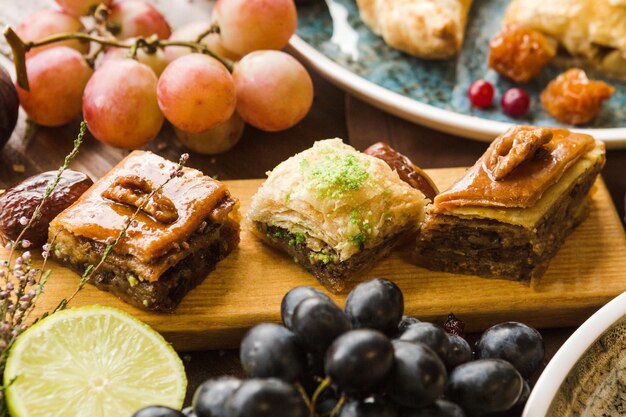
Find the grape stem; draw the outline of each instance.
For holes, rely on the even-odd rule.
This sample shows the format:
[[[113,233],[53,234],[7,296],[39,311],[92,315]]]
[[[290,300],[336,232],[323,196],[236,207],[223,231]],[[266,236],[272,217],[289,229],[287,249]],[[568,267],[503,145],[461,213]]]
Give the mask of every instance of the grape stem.
[[[310,409],[311,403],[310,399],[309,399],[305,389],[304,388],[301,383],[296,383],[295,385],[297,390],[298,390],[302,397],[308,409],[309,407]]]
[[[341,397],[335,406],[330,413],[329,417],[336,417],[339,412],[345,403],[346,401],[346,397],[343,393]]]
[[[212,25],[208,30],[204,32],[194,41],[178,41],[162,40],[154,35],[150,37],[139,37],[132,43],[125,43],[114,38],[101,36],[83,32],[63,33],[44,38],[38,41],[24,42],[9,25],[4,29],[3,33],[12,50],[13,54],[18,84],[23,90],[30,91],[26,68],[26,53],[35,48],[69,40],[78,40],[82,42],[93,42],[105,47],[109,47],[130,49],[132,57],[136,57],[137,48],[142,48],[148,53],[154,53],[159,49],[170,47],[187,47],[196,52],[209,55],[221,62],[229,71],[233,71],[233,62],[210,50],[207,45],[200,41],[211,33],[219,33],[218,25]]]
[[[330,387],[332,383],[331,379],[327,376],[320,384],[315,391],[311,399],[309,409],[310,413],[310,417],[315,417],[317,403],[321,395]]]
[[[218,25],[214,22],[208,29],[203,32],[196,38],[195,42],[197,43],[201,43],[204,38],[211,34],[217,33],[218,34],[220,33],[220,29]]]

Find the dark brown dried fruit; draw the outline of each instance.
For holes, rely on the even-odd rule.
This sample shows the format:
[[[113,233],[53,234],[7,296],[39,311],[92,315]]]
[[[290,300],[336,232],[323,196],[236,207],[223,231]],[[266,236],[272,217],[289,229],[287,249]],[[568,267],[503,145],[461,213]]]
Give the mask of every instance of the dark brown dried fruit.
[[[529,82],[537,76],[541,70],[556,54],[556,47],[542,34],[525,26],[517,25],[509,25],[490,40],[489,66],[501,75],[520,83]]]
[[[15,127],[18,118],[19,102],[17,91],[7,71],[0,65],[0,150],[9,139]]]
[[[589,80],[585,72],[582,70],[573,68],[567,71],[551,81],[541,95],[541,101],[546,110],[554,117],[560,121],[574,125],[578,125],[587,123],[594,119],[599,112],[603,102],[611,97],[615,90],[612,86],[604,82],[600,81]]]
[[[425,172],[417,166],[406,156],[398,152],[387,144],[379,141],[362,152],[382,160],[386,162],[392,169],[396,171],[401,179],[413,187],[421,191],[428,199],[433,200],[439,192],[435,184]]]
[[[40,203],[47,187],[56,177],[58,171],[49,171],[27,179],[14,187],[7,190],[4,194],[0,195],[0,238],[7,240],[16,240],[25,226],[19,222],[21,218],[29,219],[33,216],[35,209]],[[65,170],[57,187],[42,207],[41,215],[26,232],[23,238],[29,241],[32,246],[39,247],[46,243],[48,236],[48,230],[49,224],[58,214],[76,201],[93,183],[89,177],[82,173],[70,170]]]

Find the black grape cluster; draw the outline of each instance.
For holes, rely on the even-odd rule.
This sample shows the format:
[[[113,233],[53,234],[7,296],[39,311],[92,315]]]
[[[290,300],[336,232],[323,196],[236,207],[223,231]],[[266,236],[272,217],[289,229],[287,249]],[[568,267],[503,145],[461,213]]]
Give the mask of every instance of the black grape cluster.
[[[343,311],[324,293],[311,287],[298,287],[287,293],[282,302],[281,311],[284,326],[268,323],[258,325],[248,332],[241,345],[240,355],[243,368],[250,379],[244,381],[230,377],[209,380],[200,386],[194,395],[193,406],[181,413],[171,414],[155,414],[156,406],[140,410],[134,417],[450,417],[497,415],[524,404],[530,391],[526,378],[536,371],[545,356],[542,337],[536,330],[524,324],[512,322],[496,325],[487,330],[476,344],[475,354],[462,335],[463,325],[452,316],[444,328],[404,315],[404,299],[401,291],[392,281],[378,278],[359,285],[350,293]]]

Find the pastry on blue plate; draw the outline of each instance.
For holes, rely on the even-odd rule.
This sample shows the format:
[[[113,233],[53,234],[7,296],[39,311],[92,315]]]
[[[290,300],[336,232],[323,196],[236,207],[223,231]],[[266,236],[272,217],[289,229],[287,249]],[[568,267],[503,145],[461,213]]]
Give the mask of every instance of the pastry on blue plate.
[[[428,59],[445,59],[453,57],[459,53],[463,45],[465,28],[473,0],[357,0],[361,18],[376,34],[380,35],[389,46],[418,57]]]

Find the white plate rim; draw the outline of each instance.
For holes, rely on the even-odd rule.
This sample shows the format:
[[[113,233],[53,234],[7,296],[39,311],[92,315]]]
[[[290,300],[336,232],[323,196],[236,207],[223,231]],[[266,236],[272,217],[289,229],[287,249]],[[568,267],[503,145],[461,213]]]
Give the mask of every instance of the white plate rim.
[[[587,350],[613,325],[626,315],[626,291],[597,311],[576,330],[561,347],[553,357],[539,378],[532,391],[523,412],[522,417],[545,417],[561,385],[571,370]]]
[[[353,95],[372,105],[404,119],[444,132],[484,142],[489,142],[515,124],[490,120],[458,113],[426,104],[392,91],[378,85],[359,76],[337,63],[320,52],[297,35],[293,35],[290,41],[290,46],[293,52],[329,81]],[[579,129],[569,129],[577,132],[589,134],[600,140],[604,141],[608,149],[626,148],[626,127],[619,128]]]

